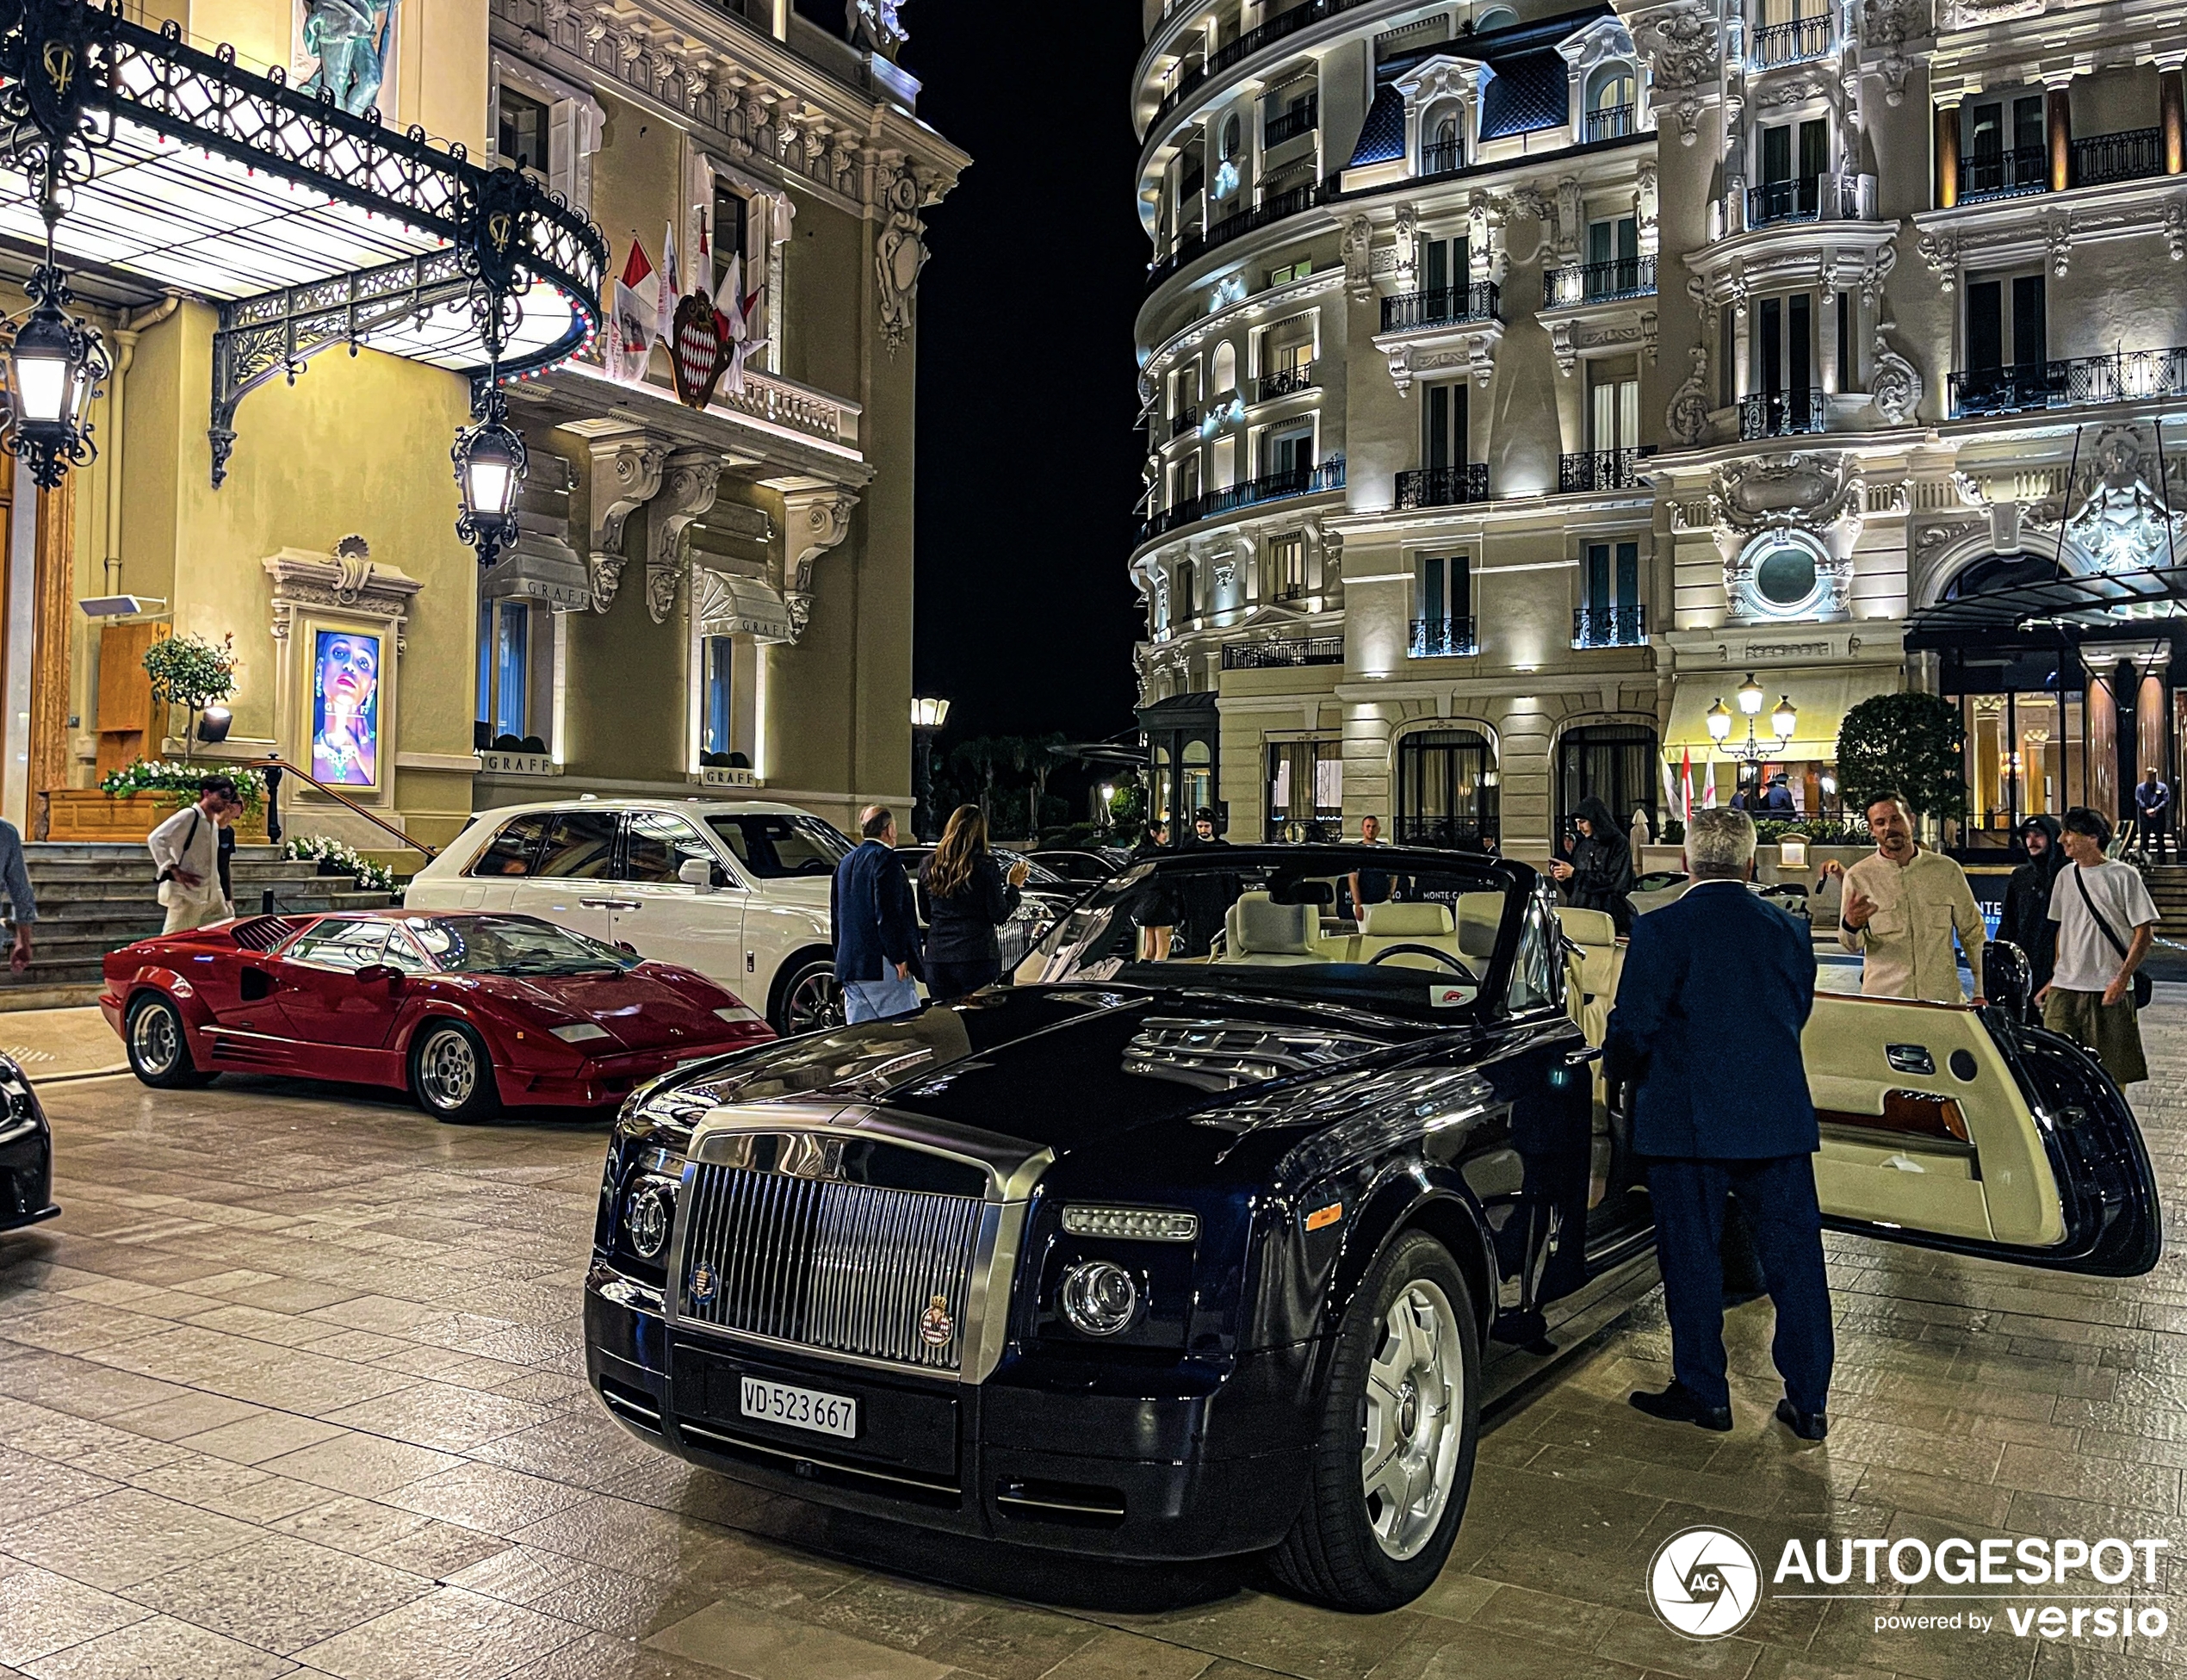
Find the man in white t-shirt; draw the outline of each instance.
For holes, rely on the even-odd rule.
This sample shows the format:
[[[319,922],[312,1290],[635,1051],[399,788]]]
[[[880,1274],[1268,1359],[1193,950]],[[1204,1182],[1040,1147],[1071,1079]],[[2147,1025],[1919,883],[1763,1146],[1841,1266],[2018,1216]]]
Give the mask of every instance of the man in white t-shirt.
[[[2150,949],[2159,915],[2138,871],[2130,864],[2103,861],[2111,827],[2101,815],[2085,808],[2072,808],[2063,819],[2062,845],[2071,861],[2054,883],[2048,914],[2056,926],[2057,953],[2052,980],[2038,995],[2045,1026],[2072,1038],[2092,1051],[2115,1083],[2122,1086],[2148,1078],[2134,999],[2134,975]]]

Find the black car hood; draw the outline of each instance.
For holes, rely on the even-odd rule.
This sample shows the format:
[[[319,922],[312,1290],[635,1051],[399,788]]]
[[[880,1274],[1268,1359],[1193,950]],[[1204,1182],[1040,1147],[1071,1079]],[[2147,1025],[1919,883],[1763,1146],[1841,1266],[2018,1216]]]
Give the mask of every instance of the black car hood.
[[[716,1104],[813,1103],[833,1099],[955,1124],[1045,1146],[1060,1155],[1218,1103],[1241,1088],[1331,1069],[1420,1038],[1418,1026],[1365,1014],[1228,994],[1035,988],[1008,989],[977,1002],[787,1040],[744,1055],[728,1067],[703,1070],[670,1098],[690,1120]]]

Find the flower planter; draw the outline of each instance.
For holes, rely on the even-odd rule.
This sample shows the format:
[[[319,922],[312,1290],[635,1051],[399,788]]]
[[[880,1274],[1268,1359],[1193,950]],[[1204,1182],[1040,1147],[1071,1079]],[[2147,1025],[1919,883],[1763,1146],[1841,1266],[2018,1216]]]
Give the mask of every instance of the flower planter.
[[[118,798],[96,789],[59,790],[48,793],[49,824],[46,840],[57,842],[144,842],[153,828],[186,803],[176,795],[143,791]],[[239,844],[257,845],[268,844],[263,809],[239,818],[234,827]]]

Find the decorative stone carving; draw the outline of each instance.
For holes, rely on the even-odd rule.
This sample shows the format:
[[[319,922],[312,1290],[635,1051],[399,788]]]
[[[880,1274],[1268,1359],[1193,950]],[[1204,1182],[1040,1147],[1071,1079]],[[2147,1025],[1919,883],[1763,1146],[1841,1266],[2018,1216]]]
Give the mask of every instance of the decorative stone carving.
[[[1689,348],[1690,372],[1674,394],[1666,409],[1666,427],[1684,447],[1698,447],[1707,432],[1710,409],[1708,400],[1708,351],[1699,345]]]
[[[657,493],[669,449],[667,443],[637,433],[594,440],[590,446],[590,531],[588,567],[592,611],[604,613],[610,609],[619,586],[625,560],[622,544],[627,516]]]
[[[2093,464],[2067,494],[2080,497],[2079,506],[2060,524],[2049,509],[2030,510],[2029,524],[2054,529],[2103,572],[2141,570],[2165,564],[2187,536],[2187,516],[2172,511],[2166,496],[2147,481],[2138,431],[2131,427],[2116,427],[2100,433],[2093,454]]]
[[[822,554],[839,545],[849,535],[851,518],[858,499],[854,493],[836,486],[785,492],[785,562],[784,594],[791,615],[793,643],[802,634],[812,611],[814,564]]]
[[[1724,567],[1728,609],[1736,618],[1770,609],[1756,594],[1752,570],[1757,553],[1770,546],[1758,539],[1775,536],[1808,549],[1815,560],[1818,585],[1826,586],[1827,611],[1843,611],[1850,593],[1853,551],[1865,521],[1865,486],[1850,456],[1826,450],[1729,460],[1716,469],[1710,501],[1713,535]]]
[[[2042,237],[2055,277],[2062,279],[2067,276],[2074,232],[2071,212],[2059,211],[2045,216],[2042,224]]]
[[[1583,204],[1581,183],[1577,177],[1566,176],[1558,181],[1556,188],[1556,239],[1560,262],[1566,265],[1577,264],[1579,260],[1578,233],[1583,220]]]
[[[1719,62],[1717,27],[1707,6],[1696,3],[1682,4],[1643,24],[1639,38],[1653,67],[1656,88],[1670,94],[1699,88],[1716,78]]]
[[[1657,249],[1658,221],[1658,174],[1656,164],[1651,161],[1640,164],[1636,171],[1636,219],[1640,252],[1645,255]]]
[[[1787,77],[1769,84],[1755,102],[1764,109],[1775,109],[1800,103],[1819,96],[1828,91],[1830,84],[1828,78],[1818,74],[1808,74]]]
[[[1652,363],[1656,350],[1657,318],[1653,312],[1644,312],[1636,317],[1615,323],[1564,320],[1553,321],[1550,325],[1552,349],[1561,374],[1571,375],[1582,351],[1635,346]]]
[[[1954,28],[1977,28],[1999,22],[2041,15],[2045,11],[2045,0],[1948,0],[1946,12],[1948,27]]]
[[[1917,239],[1917,250],[1932,272],[1936,275],[1940,290],[1948,296],[1955,291],[1959,264],[1957,239],[1953,234],[1924,231]]]
[[[1886,335],[1896,326],[1894,321],[1880,319],[1872,346],[1873,370],[1870,379],[1871,400],[1879,415],[1890,425],[1905,425],[1913,418],[1925,392],[1924,381],[1914,365],[1891,348]]]
[[[387,620],[397,639],[396,652],[405,651],[403,637],[410,603],[425,586],[398,567],[371,561],[368,542],[360,534],[344,536],[325,556],[286,548],[261,562],[273,586],[271,634],[278,642],[289,639],[297,608],[313,606],[344,609]]]
[[[1393,279],[1398,292],[1408,293],[1416,289],[1418,269],[1417,210],[1411,203],[1397,205],[1395,214],[1395,226]]]
[[[1862,305],[1873,310],[1880,305],[1886,282],[1895,267],[1897,258],[1895,244],[1886,244],[1879,246],[1873,263],[1861,271],[1859,284]]]
[[[891,356],[901,348],[912,330],[918,278],[931,253],[924,242],[925,226],[919,215],[924,196],[920,183],[908,165],[898,165],[889,183],[885,192],[886,221],[877,241],[876,256],[881,319]]]
[[[2163,234],[2170,258],[2176,262],[2187,260],[2187,201],[2175,199],[2166,205],[2164,214]]]
[[[1373,297],[1371,262],[1372,240],[1372,222],[1363,213],[1347,218],[1341,226],[1340,251],[1346,275],[1348,294],[1353,302],[1367,302]]]
[[[1438,342],[1433,349],[1415,342],[1382,343],[1393,383],[1399,396],[1408,396],[1415,377],[1462,368],[1477,384],[1486,387],[1493,377],[1496,349],[1502,333],[1501,325],[1491,323],[1464,329],[1453,335],[1454,342]]]
[[[686,536],[691,524],[711,508],[717,493],[722,462],[718,456],[705,451],[678,451],[667,457],[647,529],[647,608],[654,623],[665,623],[674,607],[678,584],[685,568]]]

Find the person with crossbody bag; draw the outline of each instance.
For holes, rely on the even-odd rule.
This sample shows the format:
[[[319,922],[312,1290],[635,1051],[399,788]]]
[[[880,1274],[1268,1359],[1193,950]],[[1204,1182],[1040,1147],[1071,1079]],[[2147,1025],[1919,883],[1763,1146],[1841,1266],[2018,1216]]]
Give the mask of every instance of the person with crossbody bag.
[[[158,825],[147,837],[147,846],[158,871],[158,899],[167,912],[164,933],[187,931],[224,918],[230,913],[219,875],[219,836],[220,818],[232,806],[239,810],[241,803],[232,778],[215,773],[200,780],[200,798]]]
[[[2049,918],[2057,927],[2057,958],[2051,982],[2038,995],[2046,1027],[2075,1040],[2093,1052],[2114,1082],[2122,1087],[2149,1077],[2136,1013],[2150,1001],[2151,982],[2140,970],[2153,940],[2159,914],[2138,870],[2129,864],[2104,861],[2111,835],[2110,824],[2094,810],[2076,807],[2066,813],[2061,843],[2072,862],[2055,883],[2050,898]]]

